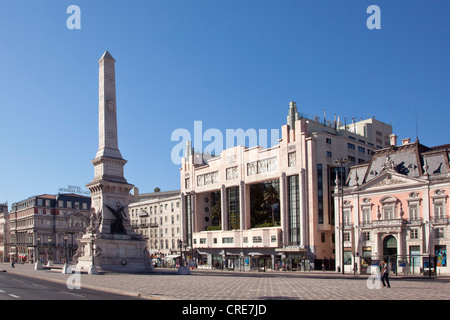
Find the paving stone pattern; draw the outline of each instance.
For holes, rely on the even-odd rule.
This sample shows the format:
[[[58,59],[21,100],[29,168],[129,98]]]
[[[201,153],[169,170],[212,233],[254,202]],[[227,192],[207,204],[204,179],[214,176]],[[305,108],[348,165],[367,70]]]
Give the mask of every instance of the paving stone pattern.
[[[421,276],[411,277],[391,276],[391,288],[369,289],[367,283],[368,276],[341,275],[333,272],[312,272],[306,273],[298,272],[270,272],[264,273],[194,270],[191,275],[177,275],[175,270],[158,269],[154,274],[114,274],[108,273],[97,275],[80,274],[80,285],[86,287],[120,293],[138,295],[152,299],[175,300],[324,300],[448,300],[450,296],[450,277],[441,277],[429,279]],[[71,274],[62,274],[60,269],[34,270],[34,266],[30,264],[17,264],[13,269],[8,263],[0,264],[0,268],[9,272],[66,283]]]

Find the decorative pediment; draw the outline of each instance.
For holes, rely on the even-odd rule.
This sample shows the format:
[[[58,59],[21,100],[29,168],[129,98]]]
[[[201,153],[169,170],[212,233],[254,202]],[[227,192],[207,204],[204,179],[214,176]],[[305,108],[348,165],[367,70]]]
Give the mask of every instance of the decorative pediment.
[[[402,184],[406,182],[402,179],[399,179],[388,174],[387,173],[386,177],[373,186],[374,187],[389,186],[391,185]]]
[[[386,170],[374,178],[358,187],[353,191],[365,191],[373,188],[374,189],[383,188],[394,187],[405,184],[420,184],[424,182],[421,179],[408,177],[392,170]]]

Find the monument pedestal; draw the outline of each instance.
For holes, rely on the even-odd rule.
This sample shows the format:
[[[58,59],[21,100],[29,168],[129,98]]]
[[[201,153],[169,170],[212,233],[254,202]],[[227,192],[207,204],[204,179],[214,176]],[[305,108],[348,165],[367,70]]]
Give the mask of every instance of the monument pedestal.
[[[98,272],[102,272],[106,271],[113,272],[136,273],[142,273],[155,271],[150,261],[146,256],[146,241],[137,237],[126,235],[110,234],[112,235],[102,235],[94,240],[94,264]],[[84,253],[78,260],[77,268],[86,271],[90,270],[92,266],[92,254],[91,250],[92,244],[91,236],[86,235],[80,239],[80,244],[84,249]]]

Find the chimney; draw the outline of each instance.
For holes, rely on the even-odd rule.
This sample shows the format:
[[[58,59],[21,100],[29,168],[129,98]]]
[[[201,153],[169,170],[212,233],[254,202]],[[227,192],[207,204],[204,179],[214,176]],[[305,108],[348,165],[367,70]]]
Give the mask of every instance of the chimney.
[[[397,146],[397,135],[393,134],[391,134],[389,135],[390,141],[390,146]]]
[[[410,143],[411,139],[412,138],[404,138],[406,139],[402,139],[402,145],[405,145]]]

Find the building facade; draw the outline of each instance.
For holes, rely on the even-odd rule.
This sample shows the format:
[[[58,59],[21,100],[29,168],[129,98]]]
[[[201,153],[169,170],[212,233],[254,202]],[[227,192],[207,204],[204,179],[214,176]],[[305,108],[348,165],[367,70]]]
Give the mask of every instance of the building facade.
[[[343,125],[337,121],[322,121],[317,117],[311,119],[298,113],[295,102],[290,102],[286,125],[282,126],[280,144],[269,148],[238,146],[223,150],[220,155],[206,158],[188,145],[180,172],[184,238],[188,248],[192,248],[200,268],[224,267],[242,270],[261,268],[266,269],[298,269],[321,268],[323,263],[327,268],[334,268],[334,202],[331,195],[334,191],[335,176],[341,171],[340,166],[335,164],[335,159],[349,158],[351,162],[343,167],[343,174],[349,166],[370,160],[372,151],[389,145],[389,136],[392,132],[391,126],[374,119]]]
[[[74,194],[59,194],[55,195],[43,194],[26,199],[12,204],[11,210],[9,214],[9,256],[16,261],[27,262],[35,261],[36,254],[42,262],[61,262],[67,257],[71,260],[78,248],[77,238],[83,233],[89,223],[89,216],[91,204],[90,197]]]
[[[180,240],[182,240],[181,205],[180,190],[170,191],[162,191],[150,193],[139,194],[139,191],[137,187],[133,188],[129,208],[131,223],[134,230],[142,235],[147,241],[147,248],[151,256],[154,263],[159,266],[163,266],[172,267],[180,264],[181,260]]]
[[[0,261],[7,261],[9,258],[9,220],[8,203],[0,203]]]
[[[398,146],[396,136],[392,136],[391,146],[375,151],[371,161],[365,164],[355,166],[351,169],[342,197],[335,197],[335,205],[342,209],[336,211],[335,221],[339,221],[340,232],[336,232],[336,243],[341,248],[337,249],[337,267],[344,265],[345,272],[371,273],[380,259],[390,261],[393,272],[417,274],[430,272],[440,274],[450,274],[450,269],[447,262],[447,249],[450,244],[450,233],[449,220],[450,168],[449,164],[450,145],[446,145],[428,148],[417,141],[411,143],[409,139],[405,139]]]

